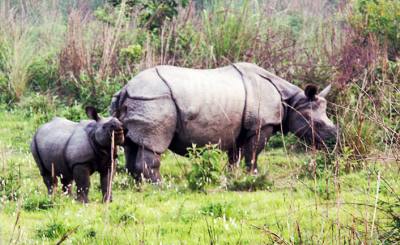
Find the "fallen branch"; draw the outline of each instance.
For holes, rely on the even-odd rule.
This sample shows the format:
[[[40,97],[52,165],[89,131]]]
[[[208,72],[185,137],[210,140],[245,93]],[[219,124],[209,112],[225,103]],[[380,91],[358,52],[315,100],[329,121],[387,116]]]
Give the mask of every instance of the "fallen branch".
[[[61,244],[62,243],[72,234],[77,231],[77,230],[79,226],[79,225],[74,228],[66,232],[56,244],[57,245]]]
[[[251,225],[252,227],[262,231],[266,233],[271,236],[272,236],[273,240],[279,244],[284,244],[289,245],[290,243],[284,240],[282,237],[275,233],[269,230],[265,227],[259,227],[255,225]]]

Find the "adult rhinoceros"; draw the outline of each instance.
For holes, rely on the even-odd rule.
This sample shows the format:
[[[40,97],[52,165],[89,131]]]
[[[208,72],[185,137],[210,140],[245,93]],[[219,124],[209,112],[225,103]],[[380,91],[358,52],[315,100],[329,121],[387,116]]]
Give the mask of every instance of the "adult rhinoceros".
[[[185,154],[187,148],[194,144],[201,146],[210,143],[218,143],[222,149],[228,151],[229,161],[233,165],[243,154],[248,170],[257,171],[257,157],[272,134],[277,131],[292,132],[308,142],[321,146],[329,139],[335,140],[337,132],[335,125],[329,120],[326,114],[327,102],[324,98],[330,90],[330,85],[317,95],[317,88],[309,84],[304,90],[270,73],[256,65],[248,63],[237,63],[221,68],[204,70],[167,66],[159,66],[142,71],[125,85],[113,98],[111,106],[111,114],[118,117],[123,123],[127,133],[125,145],[126,166],[129,172],[138,178],[142,176],[153,181],[160,181],[160,154],[169,149],[179,154]]]

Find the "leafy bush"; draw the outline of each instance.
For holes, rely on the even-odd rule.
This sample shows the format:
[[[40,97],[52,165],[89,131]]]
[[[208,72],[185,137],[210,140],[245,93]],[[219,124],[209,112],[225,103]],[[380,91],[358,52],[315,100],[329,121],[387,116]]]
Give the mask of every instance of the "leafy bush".
[[[116,224],[121,224],[126,225],[130,223],[137,223],[138,221],[135,215],[135,210],[131,208],[128,208],[124,206],[120,205],[115,205],[117,206],[112,206],[112,212],[110,213],[111,215],[110,217],[112,222]]]
[[[38,229],[37,229],[36,233],[37,237],[41,238],[55,239],[66,233],[68,230],[68,228],[62,222],[55,220],[53,220],[53,221],[46,224]]]
[[[232,216],[234,211],[231,204],[223,203],[211,203],[207,205],[202,207],[201,208],[201,212],[203,215],[207,215],[216,218],[228,218]]]
[[[62,109],[61,114],[61,116],[66,118],[66,119],[78,122],[87,117],[84,110],[82,105],[79,104],[75,101],[73,105],[72,106],[68,106]]]
[[[1,90],[0,97],[0,103],[10,103],[13,99],[12,93],[10,92],[9,88],[9,84],[8,79],[4,73],[0,70],[0,92]]]
[[[315,191],[319,197],[325,200],[331,200],[335,198],[335,188],[332,176],[331,174],[326,174],[324,177],[324,178],[319,179],[316,183],[316,187]]]
[[[135,44],[131,45],[127,46],[129,47],[123,48],[121,49],[120,54],[120,58],[122,62],[129,62],[136,63],[140,61],[142,57],[143,53],[143,49],[141,45],[139,44]]]
[[[118,77],[113,79],[106,79],[99,82],[87,82],[88,86],[79,86],[78,88],[79,92],[78,97],[79,95],[79,102],[86,106],[86,105],[90,105],[96,107],[100,112],[105,113],[109,112],[107,110],[110,104],[113,94],[117,91],[121,89],[123,84]]]
[[[51,120],[54,116],[59,102],[56,96],[52,96],[44,94],[33,93],[28,96],[23,97],[19,105],[22,109],[25,117],[35,117],[35,124],[38,126],[42,124]]]
[[[227,189],[231,191],[249,191],[266,190],[270,190],[274,186],[273,182],[269,180],[267,174],[251,175],[247,173],[243,173],[238,176],[233,175],[229,176],[228,175]]]
[[[192,169],[188,172],[186,176],[188,183],[189,188],[192,190],[204,190],[207,185],[214,184],[218,184],[221,174],[221,168],[220,164],[224,161],[222,157],[222,151],[217,148],[217,145],[209,145],[200,148],[193,144],[192,148],[188,148],[188,157],[192,165]]]
[[[55,58],[50,57],[47,59],[37,59],[29,66],[28,70],[30,77],[28,82],[30,87],[33,91],[39,91],[44,92],[50,89],[55,88],[56,82],[58,79],[58,65],[52,60]]]
[[[95,229],[91,228],[90,228],[88,229],[87,229],[85,233],[85,237],[92,238],[96,237],[97,233]]]
[[[333,164],[335,157],[336,156],[332,153],[328,153],[324,151],[317,151],[314,155],[310,157],[310,159],[304,162],[299,175],[300,178],[307,177],[309,178],[320,177],[324,176],[327,172],[332,171],[334,166]]]
[[[283,135],[279,132],[273,135],[272,135],[268,141],[267,146],[269,148],[281,148],[285,146],[289,149],[291,149],[300,148],[301,144],[300,145],[298,138],[292,133],[288,133],[287,135],[281,136]]]
[[[88,105],[96,107],[100,112],[108,114],[108,109],[113,95],[116,91],[120,90],[127,79],[121,77],[109,78],[102,80],[97,81],[87,75],[81,74],[80,77],[80,83],[77,83],[70,80],[62,80],[61,85],[64,95],[63,95],[66,99],[65,104],[71,104],[70,100],[73,101],[73,104],[82,104],[83,108]]]
[[[54,204],[53,202],[48,195],[31,195],[26,199],[24,200],[23,209],[27,211],[34,211],[47,210],[53,208]]]
[[[361,30],[366,36],[373,32],[378,37],[383,45],[388,40],[389,48],[389,56],[394,60],[400,53],[400,2],[396,0],[357,0],[355,3],[355,12],[350,18],[350,22],[357,28]]]
[[[14,162],[9,162],[9,168],[12,170],[3,172],[0,176],[0,197],[2,202],[7,201],[5,200],[15,201],[19,198],[20,194],[20,189],[22,185],[21,182],[20,176],[18,171],[14,171],[18,168]]]
[[[140,21],[140,25],[145,28],[152,31],[158,31],[162,27],[164,22],[171,19],[178,14],[178,6],[186,7],[190,1],[186,0],[129,0],[125,2],[127,7],[126,10],[128,12],[132,11],[135,7],[141,10],[139,17]],[[107,0],[114,6],[119,7],[123,1],[120,0]],[[104,19],[108,21],[110,19],[103,16],[107,16],[102,12],[99,11],[98,15]]]

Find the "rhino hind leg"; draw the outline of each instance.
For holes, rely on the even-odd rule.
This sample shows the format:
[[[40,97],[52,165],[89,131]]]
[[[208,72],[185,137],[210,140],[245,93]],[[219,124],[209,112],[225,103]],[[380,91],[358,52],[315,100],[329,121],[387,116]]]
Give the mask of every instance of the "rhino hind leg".
[[[264,148],[269,138],[272,134],[273,130],[273,126],[267,126],[262,128],[259,132],[247,138],[244,143],[243,148],[243,153],[245,160],[247,170],[251,173],[257,173],[257,159],[259,154]]]

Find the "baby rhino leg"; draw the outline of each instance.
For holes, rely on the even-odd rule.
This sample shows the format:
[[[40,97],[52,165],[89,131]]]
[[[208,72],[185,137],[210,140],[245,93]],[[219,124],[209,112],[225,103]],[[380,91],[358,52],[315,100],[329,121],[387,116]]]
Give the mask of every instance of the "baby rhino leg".
[[[90,169],[88,165],[84,164],[79,164],[74,166],[73,171],[73,177],[77,187],[77,200],[84,203],[88,203],[88,196],[90,184]]]

